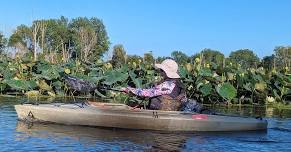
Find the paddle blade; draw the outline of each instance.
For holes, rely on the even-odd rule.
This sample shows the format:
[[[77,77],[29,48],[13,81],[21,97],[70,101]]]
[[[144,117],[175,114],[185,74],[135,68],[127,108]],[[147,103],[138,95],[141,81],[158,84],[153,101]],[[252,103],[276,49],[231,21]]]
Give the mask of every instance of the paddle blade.
[[[65,77],[64,75],[64,79],[66,83],[71,89],[82,92],[89,92],[94,91],[97,87],[96,85],[87,81],[71,76],[66,75]]]

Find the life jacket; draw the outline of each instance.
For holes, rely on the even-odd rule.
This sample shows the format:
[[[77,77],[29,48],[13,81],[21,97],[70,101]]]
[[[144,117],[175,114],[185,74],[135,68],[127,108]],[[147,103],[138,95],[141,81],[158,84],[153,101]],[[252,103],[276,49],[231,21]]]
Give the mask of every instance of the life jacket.
[[[157,110],[172,111],[177,111],[180,109],[182,100],[186,98],[186,95],[184,87],[182,83],[178,80],[179,79],[175,80],[175,86],[171,93],[166,95],[163,95],[151,98],[150,100],[149,109]]]

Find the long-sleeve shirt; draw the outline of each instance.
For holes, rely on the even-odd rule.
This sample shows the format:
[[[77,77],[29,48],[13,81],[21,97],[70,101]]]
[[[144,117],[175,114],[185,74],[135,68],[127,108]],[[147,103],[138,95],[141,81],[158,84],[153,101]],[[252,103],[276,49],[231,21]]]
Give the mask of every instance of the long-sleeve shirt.
[[[136,88],[128,87],[129,90],[134,94],[138,96],[147,97],[153,97],[157,96],[170,94],[173,90],[176,84],[175,85],[175,81],[166,81],[154,87],[148,89]]]

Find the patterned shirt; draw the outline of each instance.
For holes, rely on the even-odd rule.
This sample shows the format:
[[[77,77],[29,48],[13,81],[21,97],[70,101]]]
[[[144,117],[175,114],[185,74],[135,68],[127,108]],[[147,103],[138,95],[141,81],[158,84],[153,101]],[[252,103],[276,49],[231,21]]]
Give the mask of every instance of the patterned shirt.
[[[152,88],[148,89],[137,88],[127,87],[132,93],[138,96],[147,97],[153,97],[157,96],[170,94],[173,90],[176,84],[175,85],[175,81],[166,81]]]

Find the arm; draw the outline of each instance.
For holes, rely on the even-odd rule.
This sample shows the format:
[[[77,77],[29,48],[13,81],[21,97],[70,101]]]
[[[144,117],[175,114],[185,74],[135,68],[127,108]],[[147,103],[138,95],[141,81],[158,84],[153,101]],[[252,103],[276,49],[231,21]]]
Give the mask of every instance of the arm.
[[[174,81],[166,81],[154,87],[149,89],[135,88],[128,87],[127,89],[134,94],[138,96],[147,97],[153,97],[162,95],[169,94],[172,92],[175,86],[175,85]]]

